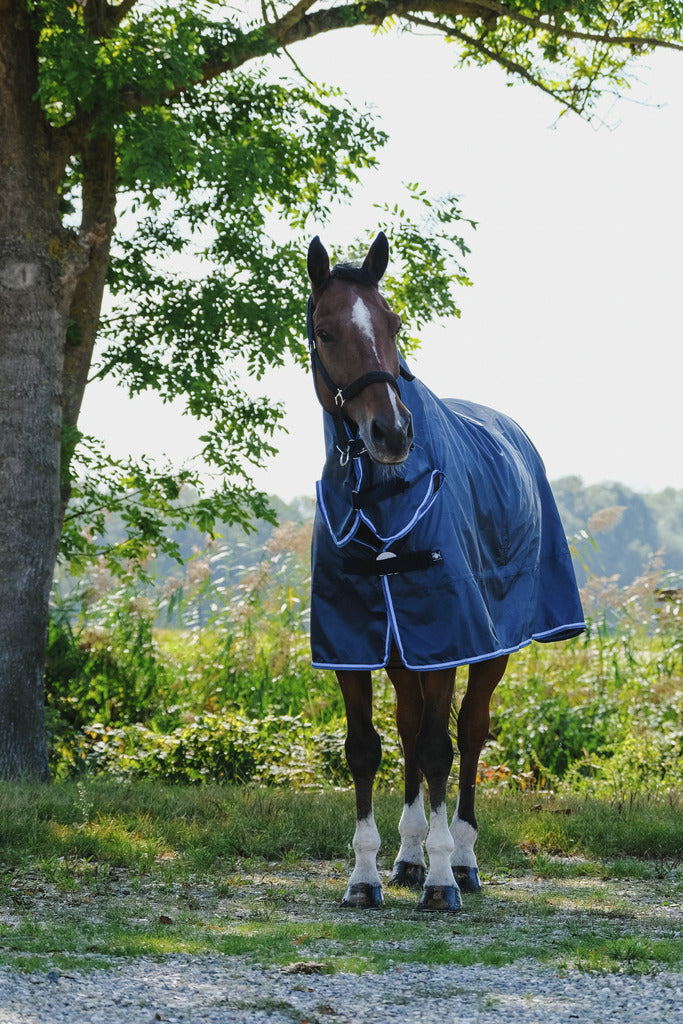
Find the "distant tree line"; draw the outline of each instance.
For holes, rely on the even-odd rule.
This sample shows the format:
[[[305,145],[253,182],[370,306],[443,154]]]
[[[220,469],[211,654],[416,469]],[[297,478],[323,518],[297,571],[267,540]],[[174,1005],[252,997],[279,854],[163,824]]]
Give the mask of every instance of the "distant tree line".
[[[621,483],[611,482],[585,486],[579,477],[571,476],[553,482],[552,486],[567,535],[581,557],[574,560],[580,586],[585,584],[587,573],[594,576],[619,576],[619,583],[627,586],[657,560],[664,570],[683,572],[683,490],[668,488],[656,493],[638,494]]]
[[[683,572],[683,491],[671,488],[655,493],[638,493],[617,481],[585,486],[579,476],[568,476],[552,482],[552,486],[567,536],[576,554],[574,560],[579,585],[583,586],[589,577],[618,577],[619,586],[627,586],[656,563],[663,571]],[[236,583],[244,573],[259,563],[274,528],[269,522],[260,521],[252,533],[246,534],[237,526],[217,526],[217,546],[222,550],[221,565],[229,583]],[[288,504],[276,497],[270,497],[280,523],[305,522],[313,517],[315,505],[311,498],[301,497]],[[186,561],[207,548],[207,537],[194,528],[187,528],[174,533],[181,557]],[[154,575],[158,578],[173,575],[178,566],[166,555],[157,560]],[[117,531],[113,523],[112,536]]]

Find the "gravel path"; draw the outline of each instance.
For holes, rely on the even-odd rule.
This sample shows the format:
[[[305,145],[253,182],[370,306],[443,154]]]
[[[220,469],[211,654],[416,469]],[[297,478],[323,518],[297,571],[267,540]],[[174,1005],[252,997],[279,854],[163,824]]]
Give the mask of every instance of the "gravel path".
[[[424,968],[416,964],[397,966],[382,974],[319,974],[313,961],[284,968],[256,968],[239,957],[216,956],[194,957],[173,955],[159,961],[146,959],[122,960],[105,970],[22,974],[0,967],[0,1024],[150,1024],[157,1021],[178,1024],[319,1024],[356,1022],[416,1024],[553,1024],[618,1022],[624,1024],[683,1024],[683,974],[663,973],[653,976],[594,975],[571,971],[559,973],[526,960],[507,967],[450,967]]]

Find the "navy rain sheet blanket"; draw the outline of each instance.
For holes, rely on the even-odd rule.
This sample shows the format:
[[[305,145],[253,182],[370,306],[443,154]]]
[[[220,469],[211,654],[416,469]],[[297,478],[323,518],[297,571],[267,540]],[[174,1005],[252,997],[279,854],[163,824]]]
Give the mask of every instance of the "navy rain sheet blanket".
[[[540,456],[519,426],[503,414],[465,401],[440,400],[417,379],[401,383],[402,399],[414,417],[415,446],[402,466],[390,469],[376,465],[365,453],[341,466],[332,416],[324,412],[327,461],[318,484],[312,555],[311,644],[315,668],[380,668],[387,664],[393,639],[407,668],[423,670],[469,663],[520,649],[532,641],[555,641],[578,635],[585,627],[568,546]]]

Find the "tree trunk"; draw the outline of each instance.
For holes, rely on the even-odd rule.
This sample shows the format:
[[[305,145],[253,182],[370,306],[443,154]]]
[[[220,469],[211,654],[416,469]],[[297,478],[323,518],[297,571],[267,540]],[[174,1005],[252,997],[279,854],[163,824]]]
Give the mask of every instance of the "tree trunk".
[[[87,259],[76,281],[69,310],[70,334],[67,338],[64,355],[62,401],[63,424],[61,482],[61,499],[60,533],[71,489],[70,462],[79,436],[75,431],[90,370],[98,329],[110,252],[110,244],[115,226],[116,184],[116,151],[113,137],[95,133],[84,140],[81,154],[83,170],[81,238],[87,250]]]
[[[57,190],[51,177],[52,161],[50,133],[35,97],[37,89],[36,42],[23,4],[17,0],[0,0],[0,522],[3,528],[0,546],[0,778],[46,779],[49,775],[45,726],[43,668],[50,591],[57,554],[60,514],[60,484],[61,385],[64,343],[69,291],[69,245],[60,226]]]

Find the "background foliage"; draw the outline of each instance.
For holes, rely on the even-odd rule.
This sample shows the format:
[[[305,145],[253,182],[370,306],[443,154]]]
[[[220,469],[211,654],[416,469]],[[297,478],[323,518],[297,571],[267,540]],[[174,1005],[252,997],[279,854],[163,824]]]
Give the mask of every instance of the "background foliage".
[[[638,55],[659,47],[680,49],[683,10],[668,0],[513,3],[431,3],[364,0],[252,3],[235,8],[210,0],[173,3],[12,0],[13,44],[29,59],[21,98],[4,82],[11,110],[19,97],[38,121],[31,124],[47,168],[45,204],[56,211],[47,254],[55,280],[67,281],[63,380],[47,382],[54,395],[63,395],[62,499],[64,566],[85,573],[62,594],[51,629],[48,675],[54,758],[58,773],[103,770],[170,777],[265,779],[259,752],[271,747],[270,767],[278,767],[278,736],[296,735],[298,781],[316,777],[321,763],[335,781],[340,748],[337,692],[305,667],[305,571],[291,539],[243,574],[223,545],[196,552],[183,582],[154,590],[132,586],[135,573],[161,580],[161,556],[181,558],[180,538],[169,534],[169,522],[215,535],[216,523],[251,525],[253,515],[274,518],[264,495],[254,491],[251,469],[271,453],[282,410],[267,400],[252,400],[242,382],[289,357],[302,362],[307,224],[325,219],[333,203],[346,202],[376,163],[386,137],[368,110],[357,110],[334,89],[318,87],[297,72],[282,77],[273,59],[298,41],[358,26],[434,29],[453,46],[456,64],[493,64],[551,94],[566,109],[591,118],[604,98],[625,89]],[[379,210],[371,231],[386,230],[394,252],[387,296],[411,331],[436,315],[457,315],[456,288],[466,283],[467,226],[455,196],[433,199],[409,183],[404,205]],[[90,376],[112,375],[133,393],[152,388],[167,402],[179,398],[203,426],[201,458],[220,482],[213,492],[202,493],[207,474],[112,460],[96,441],[82,437],[76,425],[84,387]],[[540,744],[534,763],[515,768],[558,777],[570,770],[585,730],[580,727],[572,750],[550,764],[548,750]],[[314,706],[310,736],[297,717],[306,702]],[[386,739],[385,778],[392,778],[392,748]],[[380,721],[386,719],[386,690],[378,686]],[[177,630],[170,636],[157,632],[163,615]],[[112,537],[108,515],[114,511],[121,537]],[[17,686],[37,675],[22,668]],[[100,322],[106,269],[108,299]],[[19,419],[31,422],[32,409],[22,407]],[[504,715],[495,741],[505,743]],[[356,257],[368,239],[343,254]],[[603,750],[598,736],[585,750]],[[43,535],[28,538],[37,550]],[[593,549],[591,529],[582,538]]]
[[[27,0],[38,50],[38,97],[61,160],[57,176],[65,235],[75,241],[103,220],[94,207],[98,193],[109,191],[111,243],[102,320],[97,328],[101,298],[75,299],[67,335],[67,378],[72,350],[96,377],[110,375],[132,394],[152,389],[166,401],[178,399],[204,426],[200,459],[216,476],[207,488],[207,473],[115,461],[77,430],[77,408],[66,418],[62,458],[64,494],[71,490],[62,543],[66,559],[110,552],[102,538],[100,509],[120,512],[133,558],[153,549],[174,552],[163,529],[169,518],[210,530],[215,519],[244,524],[268,514],[266,498],[251,484],[251,468],[272,453],[282,410],[266,399],[252,400],[243,382],[290,357],[301,362],[306,283],[304,259],[311,223],[324,223],[333,206],[347,202],[379,162],[386,137],[370,109],[356,109],[339,90],[307,81],[288,48],[318,35],[367,25],[377,31],[427,29],[445,37],[457,66],[495,64],[511,76],[552,94],[562,110],[600,119],[603,106],[626,89],[641,56],[659,47],[681,49],[681,5],[658,2],[492,3],[426,5],[416,2],[249,2],[236,8],[210,0],[168,3]],[[469,283],[462,261],[467,252],[462,214],[455,196],[429,197],[414,183],[408,183],[405,204],[378,209],[372,233],[381,227],[390,237],[393,261],[386,294],[406,325],[405,346],[410,349],[420,326],[434,317],[458,315],[457,286]],[[197,500],[178,500],[184,484],[191,484]],[[357,256],[368,239],[352,243],[344,256]]]
[[[123,779],[155,779],[171,783],[232,782],[301,787],[346,786],[350,781],[344,755],[345,724],[341,697],[333,674],[311,670],[308,640],[308,575],[311,504],[302,500],[290,508],[280,505],[281,525],[274,529],[264,522],[253,540],[236,531],[188,550],[188,536],[180,540],[187,564],[175,577],[159,572],[158,583],[143,587],[137,579],[117,580],[103,563],[70,590],[62,588],[51,622],[47,675],[53,770],[57,778],[104,774]],[[494,698],[491,734],[480,764],[481,782],[494,788],[567,790],[626,799],[629,794],[674,792],[683,784],[683,593],[674,586],[665,601],[657,591],[669,577],[663,568],[654,565],[623,586],[613,577],[590,576],[583,594],[590,621],[586,635],[564,644],[533,645],[515,656]],[[401,785],[401,757],[393,720],[393,690],[382,673],[375,674],[376,722],[384,744],[380,783],[394,788]],[[566,481],[556,491],[573,494],[575,516],[606,489],[581,489],[575,481]],[[617,526],[610,508],[587,516],[578,541],[587,546],[588,523]]]

